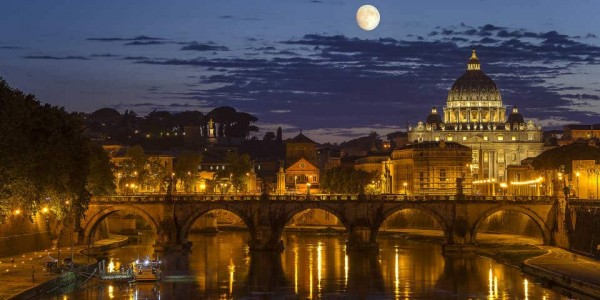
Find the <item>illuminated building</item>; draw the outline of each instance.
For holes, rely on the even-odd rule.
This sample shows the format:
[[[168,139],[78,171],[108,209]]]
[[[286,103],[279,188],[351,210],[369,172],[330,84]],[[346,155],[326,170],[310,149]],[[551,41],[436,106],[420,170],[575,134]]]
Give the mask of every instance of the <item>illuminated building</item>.
[[[417,195],[457,195],[457,180],[462,180],[463,194],[470,194],[470,177],[468,173],[468,165],[471,161],[471,148],[454,142],[433,142],[429,141],[407,145],[393,151],[390,160],[383,162],[382,167],[382,193]]]
[[[543,150],[542,133],[541,126],[536,126],[531,120],[526,122],[516,106],[512,108],[510,114],[506,117],[506,108],[503,104],[500,92],[493,80],[481,70],[479,61],[474,50],[465,73],[455,81],[448,94],[447,102],[441,113],[434,107],[425,122],[420,122],[415,126],[409,126],[409,141],[418,143],[444,140],[448,142],[456,142],[472,148],[472,157],[469,168],[474,181],[487,180],[498,183],[506,181],[506,169],[508,165],[519,164],[525,158],[538,156]],[[494,188],[488,188],[489,192]]]

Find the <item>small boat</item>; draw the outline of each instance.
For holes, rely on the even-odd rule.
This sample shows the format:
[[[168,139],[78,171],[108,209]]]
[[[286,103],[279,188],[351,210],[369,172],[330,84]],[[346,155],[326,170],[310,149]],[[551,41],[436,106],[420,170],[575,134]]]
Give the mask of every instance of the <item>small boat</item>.
[[[130,283],[135,281],[135,275],[131,267],[126,270],[121,272],[117,272],[113,271],[112,272],[106,271],[106,265],[104,260],[98,263],[99,276],[100,280],[106,281],[119,282],[126,282]]]
[[[161,273],[160,266],[161,262],[158,259],[154,260],[150,260],[148,259],[141,261],[138,259],[133,263],[134,268],[135,278],[136,282],[156,282],[161,280]]]

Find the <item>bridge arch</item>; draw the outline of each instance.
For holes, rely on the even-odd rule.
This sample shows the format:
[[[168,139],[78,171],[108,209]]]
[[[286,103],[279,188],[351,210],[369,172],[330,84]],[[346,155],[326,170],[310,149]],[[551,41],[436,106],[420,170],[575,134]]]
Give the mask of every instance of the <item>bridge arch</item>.
[[[547,224],[545,220],[541,217],[534,211],[522,205],[514,205],[510,204],[508,205],[503,205],[491,208],[481,214],[473,224],[471,231],[470,238],[470,243],[476,243],[476,238],[480,227],[483,222],[489,217],[494,214],[498,212],[507,211],[518,212],[523,214],[527,216],[537,225],[540,230],[542,236],[543,242],[546,245],[550,244],[551,240],[551,231]]]
[[[327,205],[323,205],[323,202],[315,205],[299,205],[289,210],[285,213],[283,225],[281,231],[287,226],[294,217],[305,212],[313,209],[320,210],[327,212],[335,216],[346,230],[348,230],[347,221],[339,211]]]
[[[397,213],[402,211],[409,210],[415,210],[424,213],[430,217],[439,225],[443,232],[444,238],[446,243],[452,242],[452,237],[451,230],[447,223],[441,215],[434,210],[426,206],[417,204],[404,203],[399,205],[395,206],[384,211],[377,223],[374,229],[374,238],[376,238],[381,227],[388,218]]]
[[[84,234],[84,243],[91,243],[92,241],[93,235],[99,224],[110,215],[118,211],[124,211],[133,212],[143,218],[146,222],[152,229],[154,234],[159,234],[159,223],[149,214],[143,209],[134,205],[115,205],[102,209],[94,214],[89,220],[85,221],[85,225],[83,226]]]
[[[179,237],[178,237],[180,241],[187,241],[190,231],[195,222],[202,216],[212,211],[222,210],[235,215],[235,216],[239,217],[251,233],[255,230],[250,224],[251,224],[244,216],[241,212],[226,206],[211,206],[209,207],[196,209],[183,221],[179,231]]]

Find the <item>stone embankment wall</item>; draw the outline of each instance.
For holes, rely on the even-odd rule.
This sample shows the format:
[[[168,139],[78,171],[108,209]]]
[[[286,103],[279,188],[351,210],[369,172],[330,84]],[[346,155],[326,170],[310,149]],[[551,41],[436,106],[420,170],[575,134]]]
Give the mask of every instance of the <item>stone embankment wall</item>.
[[[6,257],[15,255],[21,253],[35,251],[48,248],[52,246],[52,240],[56,235],[56,220],[50,215],[38,214],[32,221],[28,216],[18,215],[9,217],[4,223],[0,224],[0,257]]]
[[[575,225],[571,233],[571,249],[580,252],[593,256],[599,255],[598,250],[598,245],[600,245],[600,208],[592,207],[588,208],[581,208],[576,210],[574,215],[575,217],[574,221]]]

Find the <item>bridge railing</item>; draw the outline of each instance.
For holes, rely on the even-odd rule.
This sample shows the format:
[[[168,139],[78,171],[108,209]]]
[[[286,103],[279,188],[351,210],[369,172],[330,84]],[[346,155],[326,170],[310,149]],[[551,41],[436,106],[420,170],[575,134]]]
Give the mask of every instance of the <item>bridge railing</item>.
[[[394,194],[374,195],[365,195],[361,196],[354,194],[315,194],[313,195],[267,195],[265,200],[274,201],[357,201],[361,200],[368,201],[441,201],[445,200],[450,201],[548,201],[555,199],[549,196],[485,196],[467,195],[463,196],[449,195],[398,195]],[[177,194],[170,197],[175,201],[253,201],[264,200],[264,196],[253,194],[224,195],[218,194]],[[143,195],[136,195],[97,197],[92,198],[94,202],[135,202],[139,203],[160,202],[166,201],[168,197],[164,194],[153,194],[151,195],[145,194]]]

